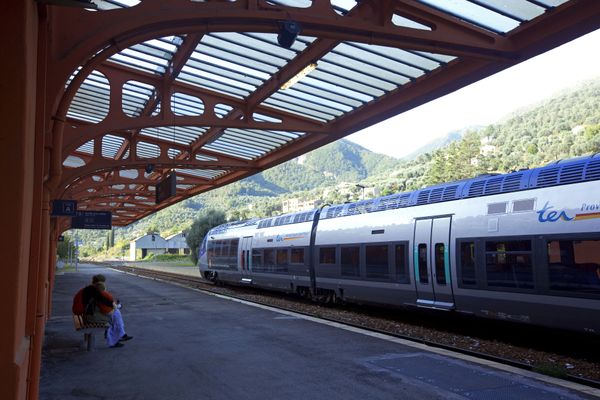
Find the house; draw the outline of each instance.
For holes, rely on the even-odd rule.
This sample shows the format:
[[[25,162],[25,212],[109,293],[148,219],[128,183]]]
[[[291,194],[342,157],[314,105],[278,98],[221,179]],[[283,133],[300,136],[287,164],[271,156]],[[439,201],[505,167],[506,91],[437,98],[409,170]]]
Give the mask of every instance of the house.
[[[174,234],[165,238],[166,244],[167,253],[172,254],[190,254],[190,249],[187,243],[184,231],[178,233]]]
[[[145,258],[149,254],[164,254],[167,250],[167,243],[165,239],[161,237],[158,233],[149,233],[130,242],[130,260],[134,261],[137,259],[141,259]]]

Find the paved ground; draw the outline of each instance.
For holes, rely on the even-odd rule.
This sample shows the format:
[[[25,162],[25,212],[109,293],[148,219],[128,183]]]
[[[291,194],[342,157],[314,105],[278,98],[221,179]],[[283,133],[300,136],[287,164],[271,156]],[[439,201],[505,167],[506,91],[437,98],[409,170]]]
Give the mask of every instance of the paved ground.
[[[526,373],[512,373],[451,356],[445,351],[430,352],[425,346],[406,346],[402,341],[323,323],[311,319],[236,302],[167,283],[132,276],[96,266],[83,265],[79,271],[58,275],[54,292],[53,315],[47,325],[41,377],[41,399],[195,399],[283,399],[287,400],[326,399],[330,400],[377,399],[589,399],[600,392],[589,389],[586,393],[577,390],[577,385],[567,388],[555,385],[553,379]],[[74,293],[98,272],[106,274],[108,289],[124,303],[123,313],[128,333],[135,338],[118,349],[105,348],[99,333],[95,352],[85,352],[82,348],[82,333],[74,332],[70,312],[71,300]]]

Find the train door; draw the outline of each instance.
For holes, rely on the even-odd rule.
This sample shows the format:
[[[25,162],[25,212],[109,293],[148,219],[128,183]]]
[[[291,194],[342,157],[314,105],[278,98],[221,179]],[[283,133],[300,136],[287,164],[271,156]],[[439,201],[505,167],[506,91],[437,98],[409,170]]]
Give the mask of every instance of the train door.
[[[239,265],[242,276],[242,282],[251,283],[251,278],[249,277],[251,270],[251,264],[252,240],[253,236],[242,237],[240,244],[239,261]]]
[[[413,254],[417,300],[417,305],[428,307],[445,309],[449,310],[454,308],[454,304],[449,263],[450,259],[449,249],[451,217],[439,217],[433,218],[419,219],[415,221],[414,243]]]

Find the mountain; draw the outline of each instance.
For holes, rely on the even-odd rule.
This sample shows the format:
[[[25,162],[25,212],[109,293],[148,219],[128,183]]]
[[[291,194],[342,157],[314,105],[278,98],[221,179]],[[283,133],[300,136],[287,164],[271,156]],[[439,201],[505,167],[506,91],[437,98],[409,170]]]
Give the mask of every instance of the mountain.
[[[460,130],[447,133],[446,135],[435,139],[428,143],[418,148],[409,154],[403,157],[404,160],[415,160],[418,156],[426,153],[430,153],[436,150],[447,146],[453,142],[461,139],[465,132],[469,130],[477,130],[482,128],[480,127],[472,127],[470,128],[464,128]]]
[[[264,196],[279,195],[335,185],[344,182],[357,183],[370,176],[379,174],[398,167],[402,162],[392,157],[374,153],[352,142],[342,139],[275,167],[241,181],[238,186],[232,186],[238,194]]]

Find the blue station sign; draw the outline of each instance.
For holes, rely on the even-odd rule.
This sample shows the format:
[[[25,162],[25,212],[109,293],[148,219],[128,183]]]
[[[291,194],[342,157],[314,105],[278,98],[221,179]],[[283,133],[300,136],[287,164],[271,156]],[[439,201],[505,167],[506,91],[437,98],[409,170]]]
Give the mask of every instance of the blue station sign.
[[[75,216],[72,217],[71,226],[72,229],[111,229],[112,225],[112,213],[107,211],[78,211]]]
[[[75,216],[77,211],[77,201],[73,200],[53,200],[52,205],[51,216]]]

